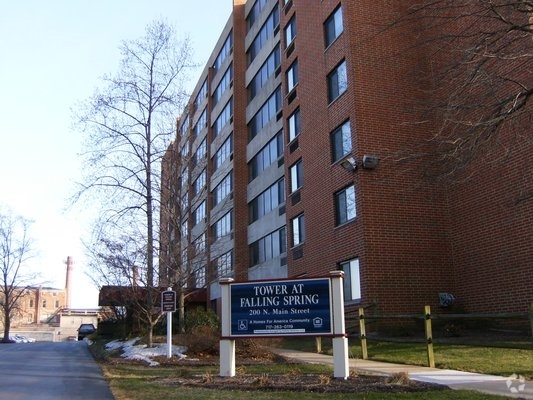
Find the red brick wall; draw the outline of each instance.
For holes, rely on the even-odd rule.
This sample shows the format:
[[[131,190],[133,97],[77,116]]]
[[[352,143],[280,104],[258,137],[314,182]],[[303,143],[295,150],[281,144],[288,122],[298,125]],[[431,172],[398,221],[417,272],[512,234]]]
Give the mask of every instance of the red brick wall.
[[[244,0],[234,0],[233,23],[234,44],[233,55],[234,80],[233,84],[234,116],[233,120],[234,128],[233,138],[234,142],[233,160],[234,166],[233,172],[234,184],[234,239],[235,243],[234,258],[235,280],[246,280],[248,275],[249,257],[247,237],[247,224],[242,222],[248,221],[247,193],[246,189],[248,181],[248,172],[246,158],[246,148],[248,141],[248,132],[245,113],[247,102],[247,94],[245,84],[245,76],[242,71],[246,71],[246,55],[244,45],[244,38],[246,34],[246,23],[244,15]]]
[[[435,71],[452,71],[443,76],[435,74],[435,85],[444,100],[465,82],[472,82],[458,100],[457,111],[453,109],[453,120],[465,121],[496,120],[497,100],[509,96],[513,101],[504,106],[504,121],[484,131],[470,129],[472,124],[447,123],[442,134],[448,137],[450,142],[466,143],[463,150],[455,152],[455,173],[448,185],[450,225],[449,232],[452,247],[458,306],[468,311],[501,312],[526,312],[528,303],[533,300],[533,282],[530,278],[533,268],[533,170],[533,145],[531,135],[533,106],[530,99],[520,116],[508,119],[507,112],[514,104],[515,95],[522,90],[522,86],[532,89],[533,77],[526,66],[532,63],[533,42],[530,36],[510,29],[506,22],[499,20],[483,2],[454,1],[454,6],[464,17],[451,19],[444,25],[434,26],[435,47],[441,49],[435,63]],[[497,10],[508,20],[520,25],[527,23],[528,15],[507,6]],[[450,31],[457,35],[448,47],[442,37]],[[460,51],[473,48],[478,43],[483,43],[483,51],[475,53]],[[443,13],[442,9],[427,10],[428,15]],[[472,79],[473,66],[483,71]],[[480,35],[482,25],[484,32],[494,33],[484,38]],[[459,63],[464,56],[470,57],[469,63]]]
[[[289,272],[291,276],[324,274],[335,268],[338,262],[355,257],[360,258],[364,304],[374,304],[384,311],[419,311],[424,304],[438,306],[438,292],[450,292],[457,297],[456,310],[479,311],[524,311],[533,297],[532,265],[533,259],[532,208],[533,178],[531,170],[532,144],[523,138],[530,137],[531,112],[502,133],[492,148],[476,155],[478,159],[461,174],[445,179],[434,175],[440,168],[434,148],[424,145],[442,126],[442,113],[435,106],[456,88],[436,72],[458,53],[435,51],[440,33],[430,20],[403,18],[408,9],[399,1],[387,6],[368,1],[344,2],[344,34],[328,49],[324,51],[321,25],[337,5],[337,0],[311,4],[295,1],[290,13],[282,16],[282,26],[296,12],[298,34],[294,52],[283,61],[284,70],[298,57],[300,77],[296,100],[286,106],[288,116],[297,105],[301,108],[303,129],[297,151],[285,154],[287,167],[301,157],[304,164],[304,183],[301,203],[287,206],[287,221],[301,213],[305,213],[306,235],[302,258],[294,260],[289,253]],[[382,159],[375,171],[358,170],[355,174],[331,164],[329,133],[347,118],[351,119],[355,154],[359,160],[365,154],[376,154]],[[351,182],[356,185],[358,217],[356,221],[341,227],[334,227],[334,193]],[[348,66],[349,91],[331,105],[326,104],[326,75],[345,56]],[[465,18],[461,25],[446,25],[444,33],[459,32],[473,21]],[[500,73],[520,73],[528,70],[507,64]],[[466,106],[476,100],[477,95],[466,99]],[[434,157],[417,158],[418,153]],[[456,38],[451,47],[456,48],[458,43]]]
[[[288,220],[303,211],[306,219],[306,241],[303,247],[303,258],[294,261],[289,255],[289,270],[291,275],[308,274],[323,274],[336,268],[337,262],[356,257],[360,258],[364,304],[374,303],[385,311],[419,311],[424,304],[436,305],[439,291],[451,291],[453,277],[443,222],[445,217],[444,199],[436,187],[421,183],[415,163],[413,171],[401,170],[391,156],[409,144],[418,142],[428,135],[428,127],[410,123],[419,120],[413,113],[413,104],[423,93],[413,78],[413,71],[425,68],[417,52],[407,56],[399,51],[413,43],[413,32],[408,28],[391,30],[389,34],[377,35],[388,9],[373,2],[344,2],[344,34],[328,49],[324,51],[322,24],[338,3],[331,0],[302,7],[297,0],[292,9],[296,12],[298,29],[296,49],[284,66],[289,66],[295,56],[299,59],[300,81],[297,91],[302,114],[303,131],[300,138],[300,149],[286,156],[287,166],[301,156],[304,163],[304,184],[301,204],[286,207]],[[364,154],[377,154],[382,160],[375,171],[358,170],[354,173],[345,171],[338,165],[332,165],[330,151],[330,132],[347,118],[351,120],[355,156],[360,160]],[[341,227],[334,227],[334,192],[355,181],[358,215],[356,221]],[[326,76],[345,56],[348,68],[349,91],[331,105],[327,104]]]

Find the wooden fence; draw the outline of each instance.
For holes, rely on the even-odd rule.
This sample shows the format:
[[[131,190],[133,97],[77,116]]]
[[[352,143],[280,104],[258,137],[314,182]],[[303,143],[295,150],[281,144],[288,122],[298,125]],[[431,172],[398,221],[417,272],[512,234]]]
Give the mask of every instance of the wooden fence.
[[[464,319],[468,320],[481,319],[529,319],[532,335],[533,333],[533,303],[530,303],[527,313],[497,313],[485,314],[481,313],[459,314],[432,314],[429,306],[424,306],[424,314],[398,315],[382,315],[378,316],[372,315],[365,315],[364,308],[360,307],[358,310],[359,332],[359,336],[361,344],[362,359],[368,359],[366,325],[366,321],[370,320],[419,319],[424,321],[425,340],[427,351],[427,366],[435,368],[435,362],[433,348],[434,339],[433,334],[432,320],[442,319],[443,320],[451,320]]]

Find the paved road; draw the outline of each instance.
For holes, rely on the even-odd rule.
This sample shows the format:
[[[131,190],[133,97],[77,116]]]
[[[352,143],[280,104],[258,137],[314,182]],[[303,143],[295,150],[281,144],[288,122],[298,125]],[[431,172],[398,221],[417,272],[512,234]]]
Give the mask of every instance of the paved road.
[[[79,399],[90,400],[113,400],[114,398],[106,382],[103,378],[101,370],[92,357],[85,342],[63,342],[59,343],[45,342],[17,344],[0,344],[0,400],[75,400]]]

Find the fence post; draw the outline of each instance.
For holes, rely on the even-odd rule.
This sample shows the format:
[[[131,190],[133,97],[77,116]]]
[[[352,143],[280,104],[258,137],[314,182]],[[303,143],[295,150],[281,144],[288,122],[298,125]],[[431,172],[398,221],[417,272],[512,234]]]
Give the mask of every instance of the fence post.
[[[322,354],[322,341],[320,336],[316,336],[315,339],[316,348],[316,352],[320,354],[321,352]]]
[[[433,348],[432,330],[431,319],[431,313],[430,306],[425,306],[425,332],[426,336],[427,348],[428,366],[435,369],[435,364]]]
[[[528,310],[529,317],[531,329],[531,333],[533,336],[533,303],[532,301],[529,305]]]
[[[360,340],[361,340],[362,359],[368,359],[366,332],[364,313],[364,309],[360,306],[358,312],[359,316]]]

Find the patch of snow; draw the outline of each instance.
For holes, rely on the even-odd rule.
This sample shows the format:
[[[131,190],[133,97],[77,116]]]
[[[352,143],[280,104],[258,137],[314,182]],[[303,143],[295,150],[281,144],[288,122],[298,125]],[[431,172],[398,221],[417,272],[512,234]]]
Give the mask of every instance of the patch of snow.
[[[106,344],[105,348],[110,351],[120,349],[122,350],[122,357],[127,359],[144,361],[150,366],[156,366],[160,364],[153,360],[152,357],[163,356],[167,356],[167,350],[168,348],[166,343],[155,343],[152,348],[145,345],[135,345],[141,338],[136,338],[125,341],[114,340]],[[183,346],[172,345],[172,355],[182,359],[187,357],[185,354],[187,348]]]

